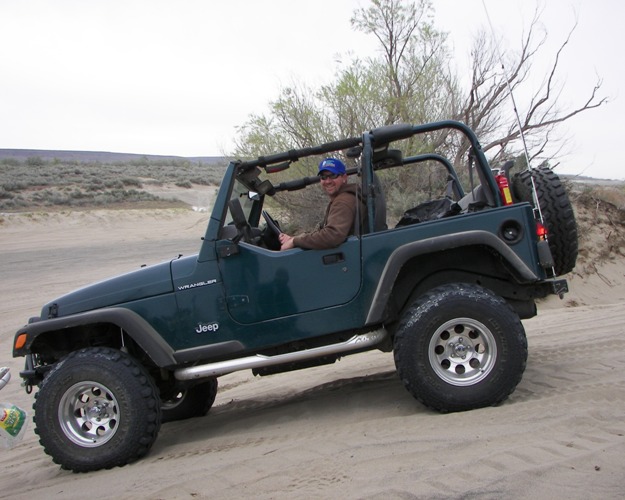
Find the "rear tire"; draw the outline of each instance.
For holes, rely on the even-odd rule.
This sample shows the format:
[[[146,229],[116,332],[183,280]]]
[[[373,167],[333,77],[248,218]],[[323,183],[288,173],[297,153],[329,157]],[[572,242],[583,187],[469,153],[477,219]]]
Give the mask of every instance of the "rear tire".
[[[512,179],[512,192],[517,201],[524,201],[536,206],[532,194],[532,176],[534,181],[542,215],[547,231],[547,238],[554,262],[554,269],[557,277],[572,271],[575,266],[578,253],[578,240],[577,227],[574,212],[567,193],[559,178],[550,168],[540,167],[530,170],[526,170],[514,175]]]
[[[195,385],[184,390],[178,391],[175,395],[168,399],[161,402],[161,407],[162,415],[161,422],[163,423],[196,417],[200,417],[206,415],[212,406],[215,400],[218,388],[218,382],[216,378]]]
[[[469,284],[447,284],[434,289],[420,297],[403,315],[394,339],[394,357],[397,370],[402,381],[409,392],[424,405],[441,412],[461,411],[495,405],[504,401],[515,389],[522,377],[527,359],[527,343],[524,330],[518,316],[504,300],[484,288]]]
[[[160,426],[160,409],[158,391],[152,379],[139,363],[123,352],[108,348],[86,348],[71,353],[55,365],[44,379],[36,396],[33,408],[35,412],[35,430],[46,453],[63,468],[78,472],[84,472],[125,465],[145,455],[156,439]]]

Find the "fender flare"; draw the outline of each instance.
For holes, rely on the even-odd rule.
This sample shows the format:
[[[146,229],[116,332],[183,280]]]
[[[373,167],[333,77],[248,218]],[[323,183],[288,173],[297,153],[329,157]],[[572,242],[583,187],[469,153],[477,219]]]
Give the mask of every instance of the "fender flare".
[[[125,331],[145,352],[158,367],[166,367],[176,364],[173,355],[173,350],[162,338],[159,334],[147,321],[134,311],[124,308],[115,307],[90,311],[73,315],[34,322],[26,325],[17,332],[15,338],[23,334],[27,334],[27,340],[23,347],[13,350],[14,357],[30,354],[30,348],[35,340],[41,335],[50,332],[56,331],[98,323],[111,323]]]
[[[479,230],[475,230],[462,233],[449,234],[409,243],[395,249],[389,257],[383,270],[370,307],[366,322],[367,325],[375,324],[381,321],[395,282],[401,269],[407,261],[414,257],[440,251],[467,246],[481,245],[491,247],[505,259],[517,272],[521,280],[528,282],[539,281],[538,277],[513,250],[508,247],[506,243],[490,232]]]

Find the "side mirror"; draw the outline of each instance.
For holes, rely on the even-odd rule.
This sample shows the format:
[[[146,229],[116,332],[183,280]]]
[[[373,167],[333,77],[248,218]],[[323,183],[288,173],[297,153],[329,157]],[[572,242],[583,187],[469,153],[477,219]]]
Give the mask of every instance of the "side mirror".
[[[257,191],[249,191],[248,196],[251,200],[255,201],[259,201],[261,197],[267,194],[274,195],[274,187],[269,180],[264,180],[264,181],[255,186]]]

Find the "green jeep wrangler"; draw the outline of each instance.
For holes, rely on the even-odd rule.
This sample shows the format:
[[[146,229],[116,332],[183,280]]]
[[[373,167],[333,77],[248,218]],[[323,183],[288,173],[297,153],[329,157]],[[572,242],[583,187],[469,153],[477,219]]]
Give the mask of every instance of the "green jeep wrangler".
[[[38,385],[34,403],[35,430],[46,453],[66,470],[85,471],[122,466],[147,454],[164,422],[206,415],[215,400],[219,377],[246,368],[261,376],[335,362],[344,356],[374,349],[392,352],[399,378],[410,393],[424,405],[441,412],[463,411],[501,403],[514,391],[524,372],[528,348],[521,320],[536,315],[536,299],[567,292],[567,280],[557,278],[573,269],[577,254],[577,229],[569,199],[556,174],[544,167],[511,175],[509,164],[492,170],[473,131],[458,121],[444,121],[422,125],[393,125],[375,129],[356,137],[228,164],[197,254],[178,258],[94,284],[52,300],[14,336],[13,356],[25,356],[25,369],[20,373],[28,392]],[[341,157],[347,165],[349,178],[360,186],[359,205],[367,209],[358,218],[357,231],[335,249],[279,251],[279,225],[266,210],[282,212],[274,200],[305,188],[318,188],[317,163],[326,156]],[[411,140],[443,131],[471,144],[466,167],[456,172],[448,158],[437,154],[406,156],[401,152]],[[384,194],[406,184],[420,168],[432,198],[388,213]],[[297,171],[310,164],[309,176],[288,179],[288,167],[299,161]]]

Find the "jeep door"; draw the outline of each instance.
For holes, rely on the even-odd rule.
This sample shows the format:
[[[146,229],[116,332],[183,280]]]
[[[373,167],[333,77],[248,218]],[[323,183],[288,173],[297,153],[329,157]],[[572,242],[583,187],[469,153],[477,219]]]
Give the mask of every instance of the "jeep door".
[[[247,243],[239,243],[235,254],[217,257],[225,291],[225,305],[232,318],[239,323],[250,324],[330,307],[336,307],[346,304],[357,295],[361,285],[361,251],[359,238],[352,236],[337,248],[326,250],[310,250],[294,249],[286,251],[273,251]],[[222,240],[217,243],[218,251],[220,246],[232,245],[231,241]]]

